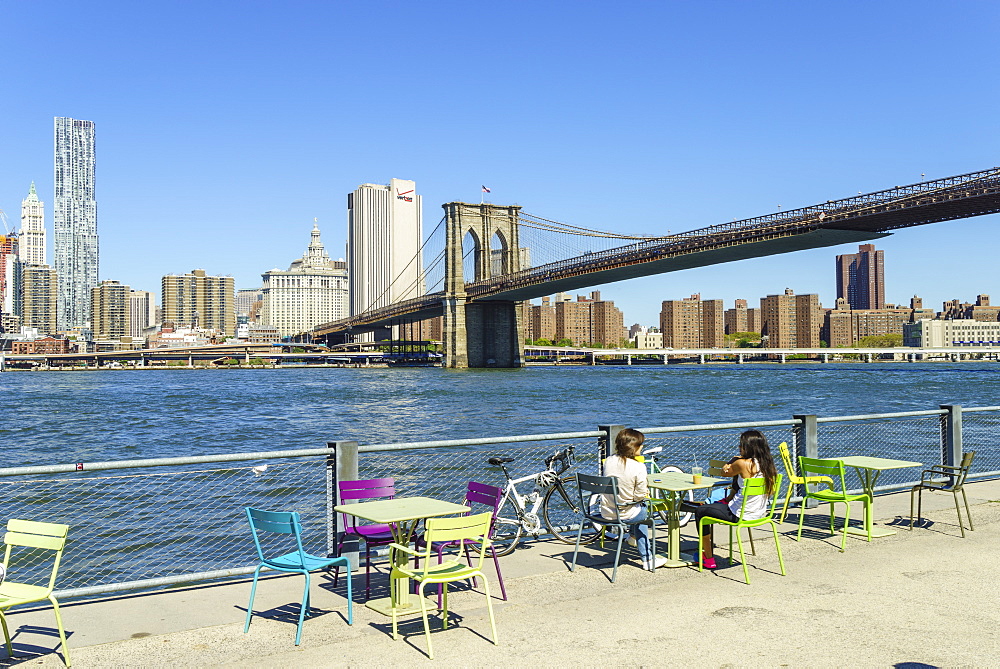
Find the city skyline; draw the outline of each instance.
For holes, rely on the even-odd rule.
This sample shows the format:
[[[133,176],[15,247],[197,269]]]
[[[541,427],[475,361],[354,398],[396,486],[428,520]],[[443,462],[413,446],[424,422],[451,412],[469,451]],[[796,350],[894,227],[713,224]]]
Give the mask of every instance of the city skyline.
[[[481,8],[446,5],[422,8],[398,25],[371,24],[368,9],[300,2],[297,13],[259,5],[236,11],[225,1],[202,9],[204,21],[191,22],[185,8],[100,4],[83,16],[58,11],[59,2],[4,6],[4,22],[13,28],[2,74],[10,89],[32,91],[0,121],[0,206],[12,219],[31,183],[54,213],[50,125],[55,115],[89,119],[101,126],[101,269],[99,277],[155,292],[163,274],[199,267],[234,276],[237,287],[259,286],[259,274],[300,254],[300,232],[317,216],[333,258],[346,257],[347,215],[342,196],[362,183],[384,183],[398,174],[420,183],[429,230],[449,200],[474,201],[485,183],[490,200],[571,224],[626,233],[665,234],[904,184],[991,167],[998,154],[990,111],[996,98],[964,64],[991,57],[997,6],[974,3],[975,11],[952,12],[928,2],[907,3],[905,15],[887,5],[869,8],[861,25],[850,9],[777,3],[772,13],[733,3],[722,17],[710,7],[669,4],[625,11],[586,4],[571,16],[550,7]],[[992,264],[994,215],[905,230],[878,242],[891,256],[885,301],[904,304],[915,292],[931,305],[1000,291],[997,278],[983,270]],[[656,323],[658,302],[698,292],[726,301],[794,288],[832,306],[837,291],[829,276],[830,256],[854,251],[847,245],[598,286],[634,321]],[[479,45],[476,58],[454,59],[452,49],[430,44],[421,35],[482,24],[550,45],[544,53],[522,53],[497,43]],[[472,82],[515,92],[511,105],[485,99],[453,104],[449,93]],[[406,61],[408,76],[390,84],[371,77],[371,65]],[[214,44],[211,52],[177,53],[177,39]],[[323,38],[325,25],[358,26],[335,43]],[[930,100],[914,82],[931,80],[944,89]],[[62,74],[70,54],[80,66],[72,79]],[[222,36],[208,26],[224,19],[234,26]],[[118,64],[127,52],[135,74],[122,73]],[[823,39],[843,47],[818,50]],[[277,47],[262,52],[262,39]]]

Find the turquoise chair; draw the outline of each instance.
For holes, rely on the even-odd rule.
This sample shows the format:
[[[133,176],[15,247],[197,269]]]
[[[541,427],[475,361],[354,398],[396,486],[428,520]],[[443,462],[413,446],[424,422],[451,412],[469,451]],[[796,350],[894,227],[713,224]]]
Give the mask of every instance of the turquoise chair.
[[[332,567],[345,567],[347,571],[347,580],[348,624],[353,625],[352,580],[350,562],[347,557],[319,557],[307,553],[302,546],[300,518],[298,512],[273,512],[246,507],[245,511],[251,528],[256,549],[261,562],[255,570],[246,619],[244,632],[248,632],[253,612],[253,604],[259,575],[262,569],[266,567],[275,571],[289,573],[302,573],[305,578],[305,586],[299,614],[295,645],[300,645],[303,621],[309,610],[310,584],[310,572],[318,570],[326,570]],[[258,535],[259,531],[294,536],[294,551],[275,557],[266,557]]]
[[[866,493],[852,495],[847,492],[843,461],[835,459],[821,459],[800,457],[799,462],[803,478],[829,479],[824,482],[828,489],[810,490],[811,486],[817,484],[806,485],[799,517],[799,526],[797,536],[797,542],[801,537],[807,499],[812,499],[830,504],[830,532],[834,535],[835,504],[842,503],[846,506],[840,552],[845,551],[850,514],[850,502],[863,501],[868,542],[871,542],[871,527],[870,523],[871,499]],[[839,490],[834,486],[838,480],[840,484]]]

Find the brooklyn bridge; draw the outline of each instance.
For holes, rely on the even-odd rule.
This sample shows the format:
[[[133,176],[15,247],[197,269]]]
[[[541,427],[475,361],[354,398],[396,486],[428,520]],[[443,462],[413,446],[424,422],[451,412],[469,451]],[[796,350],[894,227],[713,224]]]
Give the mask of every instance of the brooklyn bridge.
[[[982,171],[912,184],[674,234],[659,236],[628,236],[585,229],[526,213],[518,206],[456,202],[443,204],[444,249],[435,262],[443,262],[442,289],[316,327],[310,334],[314,341],[336,342],[350,335],[442,316],[446,367],[518,367],[524,364],[524,325],[518,303],[537,297],[639,277],[807,249],[874,240],[904,228],[1000,212],[1000,167]],[[524,244],[525,229],[553,234],[630,241],[626,244],[530,266],[531,248]]]

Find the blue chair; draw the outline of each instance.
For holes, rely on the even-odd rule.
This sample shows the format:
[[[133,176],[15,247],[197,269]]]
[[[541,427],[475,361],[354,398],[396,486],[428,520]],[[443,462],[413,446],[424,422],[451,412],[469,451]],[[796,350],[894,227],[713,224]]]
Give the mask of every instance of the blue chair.
[[[245,511],[249,522],[257,552],[261,562],[255,570],[248,608],[244,632],[248,632],[253,612],[253,604],[260,571],[265,567],[275,571],[289,573],[302,573],[306,579],[299,615],[295,646],[300,644],[303,622],[309,608],[310,572],[318,570],[325,570],[334,566],[347,568],[348,625],[353,625],[352,580],[350,562],[347,557],[318,557],[305,552],[302,545],[300,520],[298,512],[273,512],[246,507]],[[296,550],[277,557],[268,558],[264,554],[258,533],[265,532],[294,536]],[[291,541],[286,541],[290,548]]]

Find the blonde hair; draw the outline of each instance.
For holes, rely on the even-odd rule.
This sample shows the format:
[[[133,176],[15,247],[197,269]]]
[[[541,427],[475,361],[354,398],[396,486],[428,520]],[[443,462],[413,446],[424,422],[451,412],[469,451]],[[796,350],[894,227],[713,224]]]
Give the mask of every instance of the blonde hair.
[[[634,459],[640,450],[644,442],[645,438],[643,434],[637,430],[629,428],[625,428],[618,433],[615,444],[615,453],[624,459]]]

